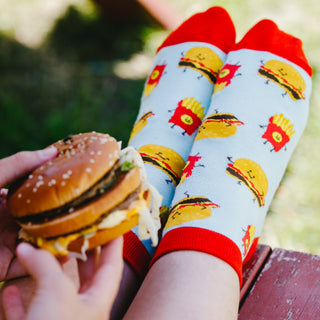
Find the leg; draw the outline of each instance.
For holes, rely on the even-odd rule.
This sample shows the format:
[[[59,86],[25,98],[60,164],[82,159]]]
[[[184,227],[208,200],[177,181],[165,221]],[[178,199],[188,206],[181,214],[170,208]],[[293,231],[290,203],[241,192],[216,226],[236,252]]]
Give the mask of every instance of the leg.
[[[129,309],[124,319],[194,319],[236,319],[238,311],[239,297],[239,280],[237,275],[233,268],[223,261],[213,256],[201,252],[191,251],[176,251],[162,257],[151,268],[137,295]]]

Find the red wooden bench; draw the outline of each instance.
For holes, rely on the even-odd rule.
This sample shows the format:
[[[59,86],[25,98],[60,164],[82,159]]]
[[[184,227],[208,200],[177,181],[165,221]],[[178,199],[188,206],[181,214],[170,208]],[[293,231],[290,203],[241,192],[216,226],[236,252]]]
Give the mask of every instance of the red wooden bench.
[[[251,260],[244,266],[243,275],[243,282],[241,290],[241,296],[238,320],[271,320],[282,319],[293,320],[297,319],[302,320],[320,320],[320,256],[281,249],[273,249],[264,245],[259,245]]]

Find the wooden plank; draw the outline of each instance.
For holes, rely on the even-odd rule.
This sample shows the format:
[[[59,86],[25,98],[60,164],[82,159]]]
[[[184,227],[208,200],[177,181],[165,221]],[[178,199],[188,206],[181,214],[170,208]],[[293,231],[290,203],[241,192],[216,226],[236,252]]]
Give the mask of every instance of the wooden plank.
[[[320,320],[320,256],[279,249],[275,249],[272,253],[247,297],[241,307],[238,319],[243,320],[275,319],[300,320]]]
[[[254,253],[248,262],[244,265],[243,270],[243,279],[240,294],[240,306],[242,305],[243,301],[256,279],[259,273],[263,267],[267,260],[271,252],[271,248],[268,246],[259,244],[256,249]]]

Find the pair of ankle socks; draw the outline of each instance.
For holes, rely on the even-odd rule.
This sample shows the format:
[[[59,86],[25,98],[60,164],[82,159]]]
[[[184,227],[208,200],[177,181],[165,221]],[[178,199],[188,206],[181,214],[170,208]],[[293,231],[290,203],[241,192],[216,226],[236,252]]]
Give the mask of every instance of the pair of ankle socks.
[[[229,50],[235,44],[235,28],[228,13],[223,8],[213,7],[204,12],[195,14],[169,35],[158,49],[154,61],[152,69],[146,81],[142,96],[140,109],[128,143],[138,150],[144,161],[148,180],[159,192],[163,198],[161,211],[168,210],[190,152],[193,141],[210,104],[215,82]],[[125,236],[124,257],[140,275],[145,272],[148,260],[153,256],[155,249],[150,240],[138,241],[138,228],[134,228],[132,232]]]
[[[278,187],[291,155],[301,136],[307,121],[312,71],[303,53],[301,41],[283,32],[271,20],[262,20],[249,31],[242,40],[231,49],[218,77],[209,109],[200,127],[194,142],[180,182],[176,189],[172,203],[170,215],[164,229],[162,238],[153,261],[167,253],[178,250],[195,250],[211,254],[223,260],[233,267],[237,273],[241,283],[243,262],[249,259],[257,245],[268,208]]]

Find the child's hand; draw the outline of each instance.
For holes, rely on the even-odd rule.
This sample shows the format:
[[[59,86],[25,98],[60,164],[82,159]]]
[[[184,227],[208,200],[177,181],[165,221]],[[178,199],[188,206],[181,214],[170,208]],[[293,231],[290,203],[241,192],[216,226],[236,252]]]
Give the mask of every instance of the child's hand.
[[[50,148],[32,152],[20,152],[9,157],[0,160],[0,281],[11,279],[25,275],[25,272],[15,258],[15,250],[19,226],[14,221],[7,209],[6,204],[6,197],[7,193],[6,186],[25,174],[39,166],[45,162],[56,156],[57,152],[56,148]]]
[[[80,290],[78,291],[76,286],[63,271],[60,265],[53,255],[46,251],[39,249],[35,249],[31,245],[23,243],[17,247],[17,255],[21,264],[26,270],[35,280],[37,284],[37,291],[26,313],[20,294],[19,288],[13,286],[9,286],[3,290],[3,304],[7,320],[20,319],[66,319],[70,320],[75,319],[79,320],[84,319],[108,319],[109,317],[112,305],[119,287],[123,268],[122,251],[122,238],[118,238],[102,248],[100,256],[91,254],[86,262],[82,262],[79,266],[80,284]]]

